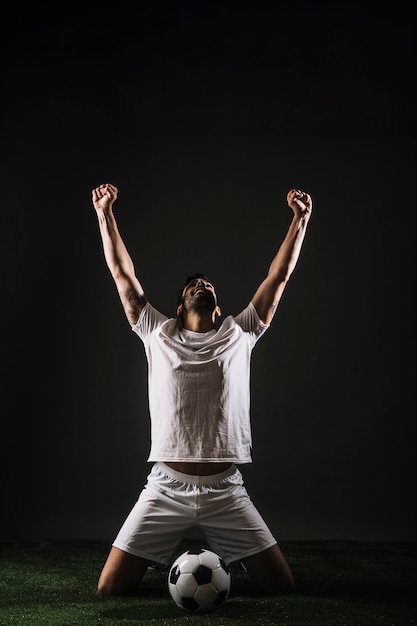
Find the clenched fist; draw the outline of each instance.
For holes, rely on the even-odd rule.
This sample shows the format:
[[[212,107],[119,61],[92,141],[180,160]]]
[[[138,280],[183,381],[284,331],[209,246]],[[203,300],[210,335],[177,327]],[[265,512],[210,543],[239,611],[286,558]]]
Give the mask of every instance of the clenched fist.
[[[289,207],[293,210],[294,214],[301,217],[305,216],[307,217],[311,214],[312,210],[312,200],[310,195],[300,190],[293,189],[288,192],[287,196],[287,200]]]
[[[110,208],[117,199],[118,191],[117,187],[111,184],[103,184],[93,190],[92,195],[93,204],[95,209],[105,211]]]

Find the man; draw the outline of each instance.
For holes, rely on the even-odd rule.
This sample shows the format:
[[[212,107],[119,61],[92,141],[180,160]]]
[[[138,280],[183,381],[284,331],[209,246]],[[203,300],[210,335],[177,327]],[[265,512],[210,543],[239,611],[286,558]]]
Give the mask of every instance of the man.
[[[103,184],[93,190],[92,197],[97,216],[106,262],[115,282],[126,316],[134,331],[143,342],[148,362],[148,385],[151,422],[151,449],[148,459],[153,465],[145,487],[114,541],[98,582],[98,592],[102,595],[122,595],[137,588],[151,562],[169,565],[174,551],[193,528],[198,528],[211,548],[228,563],[241,562],[254,583],[266,593],[277,594],[293,591],[294,583],[292,573],[274,537],[247,494],[238,465],[251,462],[251,435],[249,411],[250,360],[253,347],[270,325],[287,282],[297,263],[312,209],[312,197],[300,190],[289,190],[287,201],[294,214],[288,231],[267,273],[248,305],[238,316],[227,316],[217,329],[216,318],[221,315],[214,287],[205,276],[197,273],[186,280],[178,301],[177,318],[167,318],[150,304],[136,275],[132,260],[119,233],[112,209],[119,190],[112,184]]]

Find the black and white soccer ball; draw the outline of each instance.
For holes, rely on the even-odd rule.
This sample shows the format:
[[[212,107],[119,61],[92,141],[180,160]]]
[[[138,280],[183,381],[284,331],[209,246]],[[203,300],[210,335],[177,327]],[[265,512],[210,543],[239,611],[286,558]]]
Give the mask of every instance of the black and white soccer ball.
[[[168,577],[168,587],[172,598],[177,605],[186,611],[194,613],[202,613],[217,610],[225,601],[229,595],[231,584],[231,577],[227,566],[220,556],[209,550],[202,548],[194,550],[189,550],[180,555],[171,566]]]

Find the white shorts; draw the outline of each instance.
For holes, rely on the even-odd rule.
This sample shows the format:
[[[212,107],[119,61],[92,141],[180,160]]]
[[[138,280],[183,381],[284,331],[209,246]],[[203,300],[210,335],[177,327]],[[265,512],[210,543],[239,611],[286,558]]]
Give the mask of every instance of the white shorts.
[[[147,483],[113,543],[114,546],[128,553],[165,566],[170,564],[173,554],[184,539],[193,537],[193,531],[197,530],[211,549],[222,557],[227,564],[238,561],[269,548],[277,543],[263,519],[252,502],[244,486],[242,474],[234,465],[223,473],[207,476],[196,476],[177,472],[161,462],[156,462],[147,478]]]

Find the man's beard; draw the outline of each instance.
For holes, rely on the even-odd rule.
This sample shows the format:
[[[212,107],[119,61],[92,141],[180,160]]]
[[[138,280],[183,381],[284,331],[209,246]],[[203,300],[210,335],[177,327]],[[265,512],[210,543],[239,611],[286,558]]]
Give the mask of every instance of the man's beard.
[[[214,294],[208,291],[200,291],[194,294],[188,294],[184,299],[183,307],[186,311],[191,312],[206,312],[213,313],[217,305],[216,300]]]

